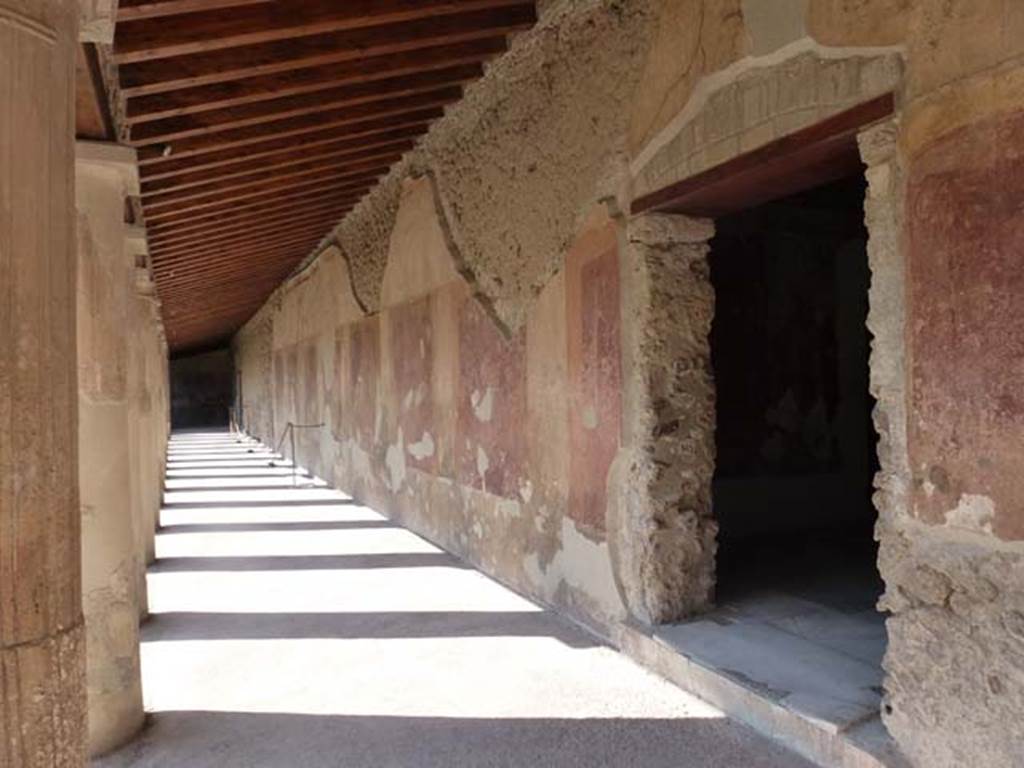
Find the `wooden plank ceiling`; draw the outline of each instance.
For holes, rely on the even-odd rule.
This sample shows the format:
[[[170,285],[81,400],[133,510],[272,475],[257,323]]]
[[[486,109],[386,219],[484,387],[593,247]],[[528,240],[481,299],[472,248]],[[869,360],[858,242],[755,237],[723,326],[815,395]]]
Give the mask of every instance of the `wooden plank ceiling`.
[[[463,86],[483,74],[482,63],[506,50],[507,36],[535,23],[535,0],[120,0],[114,49],[129,140],[139,151],[143,208],[156,284],[162,303],[169,346],[177,352],[213,345],[228,339],[262,304],[272,291],[441,115],[445,107],[461,99]]]

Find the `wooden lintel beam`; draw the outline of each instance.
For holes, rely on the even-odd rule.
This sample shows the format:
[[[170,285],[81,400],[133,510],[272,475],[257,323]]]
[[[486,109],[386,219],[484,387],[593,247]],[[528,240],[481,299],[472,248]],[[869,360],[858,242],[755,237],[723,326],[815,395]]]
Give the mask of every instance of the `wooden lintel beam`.
[[[649,212],[675,213],[701,217],[717,217],[790,195],[857,170],[861,164],[855,137],[866,125],[890,116],[894,108],[894,94],[886,93],[684,180],[636,199],[630,208],[633,215]]]

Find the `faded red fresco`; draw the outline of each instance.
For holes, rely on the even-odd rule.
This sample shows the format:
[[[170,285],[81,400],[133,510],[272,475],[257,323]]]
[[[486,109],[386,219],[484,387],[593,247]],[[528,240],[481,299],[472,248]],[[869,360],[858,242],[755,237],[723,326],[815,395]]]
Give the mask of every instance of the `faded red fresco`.
[[[343,402],[349,404],[349,408],[342,414],[346,433],[356,439],[359,444],[367,450],[372,450],[374,446],[375,424],[377,409],[377,393],[380,365],[379,354],[379,316],[371,316],[350,325],[347,373],[348,377],[345,387],[346,397]]]
[[[431,309],[429,299],[425,297],[390,308],[388,313],[390,325],[391,365],[393,373],[394,393],[398,414],[397,421],[402,430],[406,446],[420,442],[428,432],[432,440],[436,439],[432,395],[432,376],[433,362]],[[436,450],[417,459],[414,451],[406,450],[406,462],[427,472],[436,472]]]
[[[910,345],[911,411],[909,425],[910,462],[914,474],[913,513],[924,521],[944,522],[947,512],[956,508],[965,494],[988,497],[994,504],[993,532],[1003,539],[1024,539],[1024,254],[1024,112],[992,120],[952,134],[922,154],[912,165],[908,194],[909,280],[908,334]]]
[[[569,514],[573,520],[596,531],[605,531],[606,477],[619,446],[621,427],[621,364],[619,282],[616,234],[612,223],[580,239],[567,258],[568,369],[570,393],[570,469]]]
[[[461,305],[459,319],[459,372],[456,444],[457,456],[457,479],[462,484],[509,498],[517,497],[523,473],[525,454],[524,426],[526,422],[525,350],[522,336],[506,341],[493,321],[474,298],[466,298]],[[486,467],[482,477],[479,470],[485,457]]]

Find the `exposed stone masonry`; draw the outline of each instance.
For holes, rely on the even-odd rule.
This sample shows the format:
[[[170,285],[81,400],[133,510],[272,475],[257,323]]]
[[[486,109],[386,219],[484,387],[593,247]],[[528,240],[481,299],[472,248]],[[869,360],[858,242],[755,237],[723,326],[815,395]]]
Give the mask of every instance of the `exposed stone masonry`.
[[[711,511],[711,481],[714,468],[714,396],[708,336],[714,311],[714,299],[707,260],[708,244],[714,230],[711,221],[664,215],[646,215],[629,222],[627,256],[622,266],[625,302],[623,307],[625,364],[624,403],[626,428],[622,447],[609,475],[609,543],[616,574],[627,603],[634,615],[649,622],[671,622],[709,607],[713,596],[716,524]]]

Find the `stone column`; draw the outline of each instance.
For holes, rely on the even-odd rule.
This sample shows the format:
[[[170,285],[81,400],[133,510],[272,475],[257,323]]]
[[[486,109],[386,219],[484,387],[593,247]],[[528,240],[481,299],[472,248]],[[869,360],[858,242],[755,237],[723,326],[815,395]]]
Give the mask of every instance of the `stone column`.
[[[84,765],[85,702],[76,429],[77,422],[75,326],[74,185],[74,69],[77,5],[66,0],[0,0],[0,765],[9,768],[70,768]]]
[[[155,286],[146,265],[136,265],[134,272],[134,292],[132,312],[132,325],[136,330],[131,341],[129,382],[131,411],[133,500],[136,508],[139,553],[143,565],[152,562],[155,556],[155,532],[161,499],[163,474],[162,455],[166,440],[160,417],[161,393],[164,389],[161,379],[164,373],[162,359],[166,354],[166,347],[162,343],[162,326]],[[133,255],[145,258],[144,234],[139,232],[132,241]]]
[[[122,744],[142,726],[143,715],[139,654],[140,557],[136,545],[136,523],[133,517],[129,433],[128,338],[135,333],[130,314],[133,291],[133,266],[125,247],[125,196],[138,191],[135,151],[115,145],[80,141],[77,146],[76,178],[79,221],[78,324],[79,382],[79,457],[82,524],[83,597],[87,634],[87,673],[89,716],[89,752],[97,756]]]
[[[714,395],[708,338],[715,305],[706,256],[714,229],[712,221],[654,214],[637,217],[629,223],[621,268],[623,340],[623,444],[609,474],[608,525],[610,553],[620,591],[632,615],[643,622],[660,623],[673,621],[710,607],[713,594],[717,526],[711,511],[711,484],[714,467]]]

